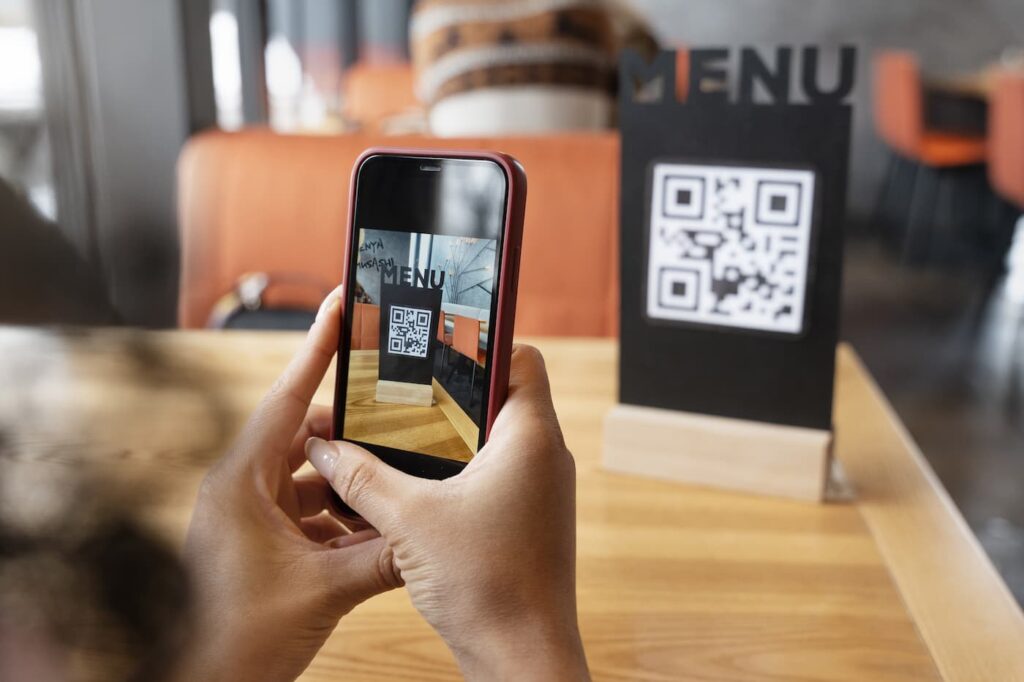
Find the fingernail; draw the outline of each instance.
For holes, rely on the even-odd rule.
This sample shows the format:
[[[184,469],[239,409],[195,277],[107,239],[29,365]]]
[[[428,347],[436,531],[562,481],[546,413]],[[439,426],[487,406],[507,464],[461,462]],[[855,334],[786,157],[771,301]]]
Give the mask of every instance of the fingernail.
[[[337,450],[328,442],[318,437],[311,437],[306,442],[305,447],[305,451],[307,459],[321,476],[328,480],[332,479],[338,456]]]

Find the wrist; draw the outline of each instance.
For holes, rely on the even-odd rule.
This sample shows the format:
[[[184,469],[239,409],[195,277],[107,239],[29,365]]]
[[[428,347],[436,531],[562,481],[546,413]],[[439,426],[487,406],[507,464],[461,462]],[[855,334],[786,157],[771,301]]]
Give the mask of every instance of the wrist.
[[[274,654],[275,646],[260,646],[259,642],[275,641],[273,638],[221,613],[219,619],[207,613],[200,615],[195,624],[191,645],[185,653],[172,679],[178,682],[230,682],[241,679],[271,682],[291,682],[297,675],[289,673],[286,655]]]
[[[507,679],[526,680],[590,680],[589,672],[576,618],[574,613],[572,617],[560,618],[545,617],[528,619],[484,630],[458,644],[448,643],[466,680],[503,680]]]

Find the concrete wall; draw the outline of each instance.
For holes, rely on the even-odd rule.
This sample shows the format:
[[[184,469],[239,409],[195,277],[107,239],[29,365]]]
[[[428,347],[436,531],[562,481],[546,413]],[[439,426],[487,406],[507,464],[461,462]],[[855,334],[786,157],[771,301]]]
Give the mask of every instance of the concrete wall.
[[[859,85],[854,97],[855,117],[851,175],[850,214],[855,218],[869,218],[878,186],[884,173],[886,156],[884,147],[876,139],[872,130],[870,60],[871,53],[878,48],[909,48],[918,53],[926,71],[942,73],[976,69],[997,58],[1006,45],[1024,46],[1024,1],[1015,0],[630,0],[634,7],[647,17],[664,45],[717,46],[752,45],[762,47],[815,44],[830,49],[848,43],[860,48]]]
[[[357,281],[363,288],[374,304],[380,305],[380,286],[381,274],[386,266],[392,263],[398,267],[409,265],[410,249],[410,234],[369,229],[363,231],[364,237],[360,244],[359,269],[357,273]]]
[[[88,102],[81,114],[89,124],[93,190],[92,202],[98,231],[98,246],[112,301],[126,323],[151,327],[174,326],[178,291],[178,239],[176,221],[175,170],[180,149],[190,133],[181,8],[176,0],[75,0],[73,4],[83,47],[80,67]]]

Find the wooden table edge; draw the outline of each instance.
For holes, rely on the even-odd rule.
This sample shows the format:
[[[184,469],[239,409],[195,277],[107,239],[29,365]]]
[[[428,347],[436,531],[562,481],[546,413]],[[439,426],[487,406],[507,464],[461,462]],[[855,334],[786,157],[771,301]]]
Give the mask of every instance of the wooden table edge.
[[[895,411],[852,347],[840,344],[838,369],[853,368],[851,386],[842,386],[843,391],[867,391],[901,447],[876,449],[866,456],[843,456],[841,431],[837,436],[839,457],[857,494],[856,504],[878,548],[914,622],[944,680],[1024,681],[1024,613]],[[905,456],[891,457],[893,452],[900,452]]]

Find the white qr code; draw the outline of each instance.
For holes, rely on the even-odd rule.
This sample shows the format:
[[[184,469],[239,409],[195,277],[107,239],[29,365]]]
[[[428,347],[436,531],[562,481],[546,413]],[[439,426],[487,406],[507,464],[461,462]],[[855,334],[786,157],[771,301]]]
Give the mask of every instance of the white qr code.
[[[430,310],[397,306],[391,307],[388,341],[388,350],[391,354],[422,358],[427,357],[431,336],[431,324],[432,314]]]
[[[799,335],[803,330],[815,186],[814,172],[800,170],[659,163],[653,168],[647,285],[647,317],[656,319]]]

